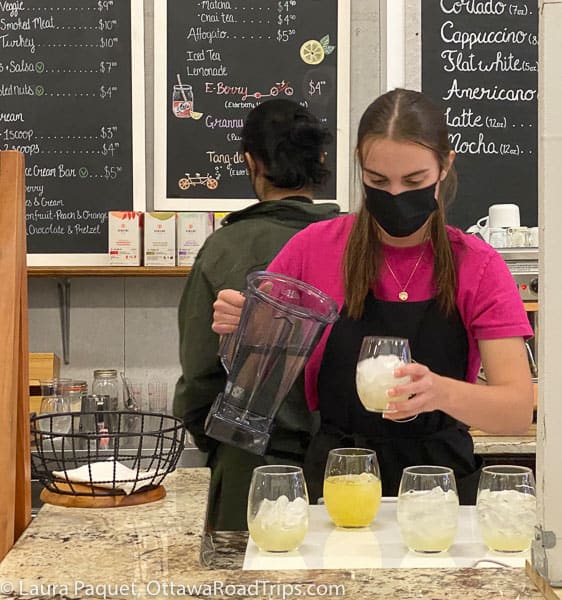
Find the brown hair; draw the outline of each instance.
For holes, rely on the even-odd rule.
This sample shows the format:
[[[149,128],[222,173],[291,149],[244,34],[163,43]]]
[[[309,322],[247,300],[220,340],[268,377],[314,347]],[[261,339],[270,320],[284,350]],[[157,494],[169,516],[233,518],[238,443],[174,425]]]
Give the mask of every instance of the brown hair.
[[[434,151],[441,170],[449,166],[450,147],[447,128],[442,110],[420,92],[403,89],[395,89],[379,97],[367,107],[359,123],[356,158],[361,168],[365,143],[376,138],[414,142]],[[343,259],[343,267],[345,287],[345,299],[348,315],[357,320],[363,314],[364,302],[372,283],[376,280],[382,256],[380,239],[373,219],[366,209],[364,199],[348,239]],[[438,209],[430,218],[430,237],[434,252],[434,270],[438,304],[447,315],[455,308],[456,278],[455,264],[446,229],[445,207],[454,197],[456,190],[456,173],[452,165],[439,187]]]

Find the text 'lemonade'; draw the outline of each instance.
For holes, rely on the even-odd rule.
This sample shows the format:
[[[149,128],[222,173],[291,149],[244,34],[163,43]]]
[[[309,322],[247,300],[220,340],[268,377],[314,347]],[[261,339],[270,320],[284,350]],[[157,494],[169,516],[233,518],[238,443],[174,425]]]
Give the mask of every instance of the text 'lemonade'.
[[[528,549],[533,538],[536,516],[536,500],[533,494],[523,493],[513,489],[493,491],[487,489],[483,489],[479,492],[477,506],[477,515],[480,532],[485,543],[490,549],[501,552],[518,552]]]
[[[411,550],[418,552],[433,553],[446,551],[452,545],[457,531],[459,502],[457,494],[452,489],[444,491],[441,487],[437,486],[430,490],[410,490],[398,496],[397,505],[397,518],[403,542]]]
[[[411,380],[410,376],[399,378],[394,377],[394,370],[399,367],[405,364],[398,356],[392,355],[380,355],[375,357],[369,357],[358,362],[356,372],[356,386],[358,395],[364,407],[371,412],[387,412],[387,406],[390,400],[386,392],[392,387],[409,383]],[[407,399],[406,395],[391,398],[393,403],[403,401]]]
[[[261,503],[255,517],[247,523],[251,538],[260,549],[271,552],[286,552],[296,549],[303,541],[308,528],[308,503],[304,498],[298,497],[290,502],[287,496],[283,495],[274,500],[264,499]]]
[[[349,474],[329,476],[324,481],[323,495],[326,508],[331,518],[338,527],[364,527],[370,524],[375,517],[379,509],[381,500],[382,490],[380,479],[371,473],[362,473],[360,474]]]

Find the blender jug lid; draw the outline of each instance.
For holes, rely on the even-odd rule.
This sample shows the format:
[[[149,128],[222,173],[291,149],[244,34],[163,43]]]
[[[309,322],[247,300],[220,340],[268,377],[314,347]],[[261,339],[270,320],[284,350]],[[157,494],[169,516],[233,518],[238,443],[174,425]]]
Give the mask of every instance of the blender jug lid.
[[[335,300],[317,288],[307,283],[286,275],[267,271],[255,271],[247,275],[247,287],[261,299],[275,307],[288,313],[301,318],[313,318],[327,324],[335,322],[338,318],[338,306]],[[269,295],[271,289],[265,289],[265,284],[269,283],[287,284],[288,288],[282,296]],[[292,301],[299,292],[316,301],[317,307],[301,305]]]

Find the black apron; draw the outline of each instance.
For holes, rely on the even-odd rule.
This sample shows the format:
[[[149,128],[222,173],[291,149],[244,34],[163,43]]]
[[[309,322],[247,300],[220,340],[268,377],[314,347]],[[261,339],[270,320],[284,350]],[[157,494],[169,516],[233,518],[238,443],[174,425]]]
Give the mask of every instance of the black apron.
[[[355,385],[355,370],[363,337],[370,335],[403,337],[409,340],[413,360],[427,366],[437,374],[464,381],[467,367],[468,343],[466,331],[457,309],[448,317],[441,312],[435,299],[419,302],[396,302],[380,301],[370,292],[366,298],[364,314],[360,320],[350,319],[344,307],[328,338],[318,378],[319,407],[321,422],[319,431],[312,439],[305,460],[305,473],[310,499],[314,502],[322,495],[323,477],[329,449],[341,447],[363,447],[376,451],[381,473],[383,496],[397,496],[403,467],[426,464],[450,467],[454,470],[461,504],[474,504],[482,460],[474,455],[473,443],[467,426],[441,411],[420,414],[413,421],[400,423],[382,418],[381,414],[367,411],[360,402]]]

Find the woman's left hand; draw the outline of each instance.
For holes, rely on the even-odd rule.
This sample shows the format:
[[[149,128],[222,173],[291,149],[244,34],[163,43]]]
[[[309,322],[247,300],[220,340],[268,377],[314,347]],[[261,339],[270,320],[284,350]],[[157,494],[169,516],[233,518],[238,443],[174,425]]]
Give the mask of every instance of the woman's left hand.
[[[412,382],[396,386],[388,390],[389,405],[388,410],[397,412],[388,412],[384,414],[385,419],[400,420],[413,417],[423,412],[430,412],[439,409],[440,402],[446,392],[446,379],[432,372],[428,367],[418,363],[411,363],[398,368],[394,372],[395,377],[410,377]],[[407,400],[396,402],[391,401],[401,396],[408,396]]]

